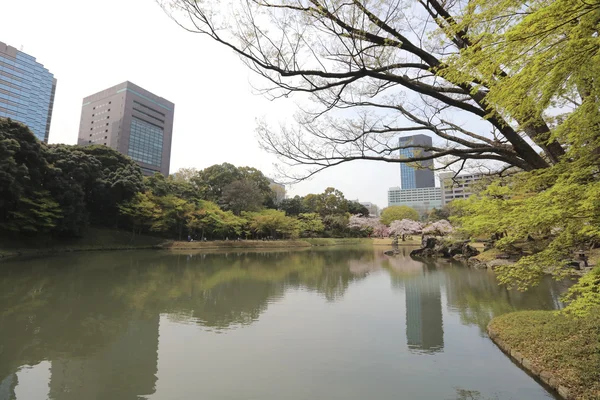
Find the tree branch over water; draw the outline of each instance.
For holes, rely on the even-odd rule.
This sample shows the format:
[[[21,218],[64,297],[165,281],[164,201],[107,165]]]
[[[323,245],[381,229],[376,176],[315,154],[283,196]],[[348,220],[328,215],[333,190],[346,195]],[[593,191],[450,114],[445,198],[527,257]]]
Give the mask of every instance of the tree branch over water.
[[[288,167],[307,167],[292,176],[302,179],[326,168],[355,160],[375,160],[387,162],[412,162],[444,158],[444,163],[453,163],[459,160],[491,160],[526,170],[544,168],[557,162],[564,153],[562,146],[553,138],[542,114],[526,117],[510,114],[507,110],[488,100],[489,91],[496,81],[510,77],[511,71],[498,70],[490,75],[475,68],[460,68],[462,53],[478,46],[467,26],[459,24],[469,11],[462,2],[447,4],[434,0],[425,3],[396,0],[390,2],[322,0],[239,0],[227,5],[214,1],[180,0],[157,0],[167,13],[183,28],[209,37],[234,51],[249,68],[265,79],[266,85],[259,90],[269,98],[276,99],[298,93],[310,97],[310,106],[298,110],[295,123],[275,128],[265,122],[259,123],[258,134],[263,148],[276,155]],[[412,133],[433,133],[435,145],[422,150],[431,154],[403,158],[394,155],[400,150],[398,137]]]

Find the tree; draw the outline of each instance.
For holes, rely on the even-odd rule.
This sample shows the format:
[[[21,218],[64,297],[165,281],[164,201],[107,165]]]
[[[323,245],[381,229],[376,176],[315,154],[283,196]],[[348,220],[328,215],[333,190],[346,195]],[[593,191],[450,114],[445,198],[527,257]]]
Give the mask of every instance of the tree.
[[[444,219],[448,220],[450,216],[450,208],[446,206],[445,206],[440,209],[434,208],[430,211],[427,217],[427,220],[432,222]]]
[[[93,191],[97,183],[102,177],[102,165],[98,159],[89,154],[82,152],[78,146],[60,145],[48,145],[44,156],[49,164],[46,179],[46,186],[54,200],[58,202],[63,216],[53,231],[63,235],[82,236],[89,222],[90,214],[87,203],[90,199],[88,194]]]
[[[365,235],[369,235],[372,231],[372,224],[370,219],[362,217],[362,216],[358,214],[356,215],[350,215],[348,222],[348,228],[353,231],[359,234]]]
[[[407,219],[415,221],[419,220],[419,213],[414,209],[410,207],[406,206],[391,206],[383,209],[380,219],[382,223],[389,226],[393,221]]]
[[[157,204],[154,201],[152,197],[145,193],[137,192],[131,200],[118,205],[120,214],[131,219],[132,233],[132,237],[135,236],[136,230],[141,233],[144,228],[149,228],[158,216],[159,212]]]
[[[156,217],[151,227],[151,230],[168,234],[169,233],[175,233],[180,241],[182,239],[184,225],[186,226],[191,214],[195,209],[195,205],[187,201],[172,194],[167,194],[169,195],[155,197],[154,200],[158,207]]]
[[[423,230],[422,224],[414,220],[406,219],[401,220],[395,220],[390,224],[389,233],[395,235],[400,235],[403,241],[405,241],[405,236],[407,235],[420,234]]]
[[[12,213],[18,213],[21,206],[29,209],[31,205],[22,203],[22,200],[28,198],[35,202],[35,198],[46,197],[38,192],[44,187],[44,177],[49,167],[45,159],[43,146],[25,125],[5,118],[0,118],[0,223],[7,223]]]
[[[492,160],[526,170],[544,168],[556,163],[565,152],[564,147],[550,133],[550,125],[540,111],[524,115],[504,107],[490,94],[497,82],[508,80],[519,74],[520,68],[501,68],[512,63],[496,62],[495,48],[491,46],[485,56],[496,68],[485,68],[471,55],[480,52],[482,37],[487,44],[517,25],[532,13],[540,14],[536,28],[553,27],[552,22],[542,23],[549,9],[557,8],[557,14],[573,22],[581,15],[592,19],[593,6],[577,2],[577,12],[571,13],[573,0],[535,1],[527,5],[509,0],[496,2],[489,6],[483,1],[459,3],[449,3],[436,0],[415,3],[414,12],[407,12],[401,0],[376,3],[308,0],[240,1],[224,9],[218,2],[187,0],[159,0],[173,19],[189,31],[206,35],[237,53],[248,67],[266,79],[265,93],[273,98],[286,97],[293,93],[309,93],[316,106],[303,108],[296,125],[273,129],[264,122],[258,129],[263,147],[277,155],[290,166],[304,165],[310,168],[296,177],[304,178],[326,168],[357,159],[393,162],[410,162],[446,157],[445,164],[476,160]],[[398,142],[398,134],[427,130],[439,138],[440,145],[401,147]],[[574,36],[590,45],[588,52],[580,51],[581,55],[594,54],[595,24],[587,23],[588,30]],[[536,103],[535,95],[520,87],[516,99],[523,99],[522,103]],[[413,157],[400,158],[396,156],[401,148],[419,148]],[[354,117],[343,119],[337,110],[355,109]],[[586,58],[584,65],[594,71],[598,66]],[[551,31],[557,39],[564,35],[564,28]],[[525,135],[543,149],[540,155]],[[458,123],[466,120],[474,121],[470,128]],[[525,12],[503,13],[522,7]],[[499,28],[494,30],[485,29],[485,23]],[[553,42],[546,40],[538,49]],[[535,29],[523,32],[524,38]],[[530,49],[529,42],[521,48]]]
[[[354,215],[359,214],[363,216],[364,217],[369,217],[369,210],[363,205],[358,202],[354,201],[348,201],[347,204],[347,210],[350,214]]]
[[[203,199],[217,203],[221,198],[224,188],[231,183],[242,178],[242,176],[238,168],[231,164],[227,163],[222,163],[222,164],[210,166],[199,172],[192,180],[196,186],[200,189],[203,194]]]
[[[298,236],[298,227],[296,219],[285,216],[284,212],[270,209],[268,210],[264,210],[259,213],[249,213],[245,214],[250,222],[250,229],[258,235],[265,235],[276,238],[278,233],[285,236],[294,238]]]
[[[139,192],[143,190],[144,182],[140,167],[129,157],[109,147],[100,145],[77,147],[77,150],[94,157],[101,165],[101,175],[94,184],[92,189],[86,192],[86,203],[92,222],[101,225],[116,225],[118,221],[119,210],[118,205],[131,199]]]
[[[317,213],[302,213],[298,215],[298,228],[301,236],[308,237],[316,237],[323,232],[325,227],[321,218]]]
[[[239,215],[243,211],[260,211],[265,200],[264,194],[256,182],[248,179],[243,179],[232,182],[223,189],[223,193],[221,197],[220,203],[225,210],[231,210],[234,214]]]
[[[343,237],[347,235],[348,229],[348,222],[349,218],[347,214],[331,214],[323,216],[323,223],[325,228],[324,233],[325,231],[326,236],[335,237]]]
[[[446,220],[438,220],[440,221],[433,222],[429,224],[422,229],[422,233],[435,236],[444,236],[453,232],[455,230],[450,223]]]
[[[283,211],[289,216],[296,216],[300,214],[308,211],[304,205],[303,198],[297,195],[292,198],[283,199],[279,205],[278,209]]]

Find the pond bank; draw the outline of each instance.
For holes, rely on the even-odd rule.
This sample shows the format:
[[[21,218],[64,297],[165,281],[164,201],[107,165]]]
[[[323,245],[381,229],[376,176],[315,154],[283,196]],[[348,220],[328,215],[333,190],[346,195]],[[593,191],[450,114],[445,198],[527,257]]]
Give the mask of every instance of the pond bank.
[[[95,251],[135,250],[152,249],[172,250],[235,249],[294,248],[307,248],[317,246],[391,246],[392,239],[366,238],[310,238],[291,240],[276,240],[272,241],[252,240],[243,240],[196,241],[192,242],[167,240],[163,238],[143,235],[137,235],[132,238],[131,232],[111,229],[90,228],[84,237],[49,241],[37,240],[36,241],[5,237],[0,239],[0,260],[20,256],[35,256],[61,253]],[[409,240],[401,242],[400,246],[418,246],[418,240]]]
[[[525,311],[506,314],[493,319],[488,326],[488,334],[492,341],[520,367],[557,392],[562,399],[569,400],[575,399],[590,400],[600,398],[600,308],[588,316],[577,319],[558,312],[550,311]]]

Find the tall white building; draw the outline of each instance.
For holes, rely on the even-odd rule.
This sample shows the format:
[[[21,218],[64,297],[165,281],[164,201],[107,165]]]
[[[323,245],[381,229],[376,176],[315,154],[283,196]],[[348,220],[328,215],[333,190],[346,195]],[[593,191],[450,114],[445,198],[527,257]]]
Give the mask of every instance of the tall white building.
[[[399,187],[393,187],[388,189],[388,206],[404,205],[414,208],[422,214],[426,214],[434,208],[439,209],[442,205],[442,200],[441,189],[438,187],[431,187],[412,189],[402,189]]]
[[[473,184],[482,180],[486,175],[481,173],[465,174],[456,176],[453,180],[454,173],[452,172],[439,173],[442,204],[445,205],[455,199],[462,199],[470,197],[473,193]]]

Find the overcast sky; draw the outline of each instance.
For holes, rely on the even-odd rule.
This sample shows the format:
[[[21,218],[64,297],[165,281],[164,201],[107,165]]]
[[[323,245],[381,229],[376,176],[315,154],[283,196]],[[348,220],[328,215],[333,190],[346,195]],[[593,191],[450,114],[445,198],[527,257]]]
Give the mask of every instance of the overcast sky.
[[[291,118],[295,110],[294,98],[272,102],[253,92],[250,82],[257,80],[232,52],[197,34],[187,32],[171,21],[154,0],[106,0],[102,1],[62,0],[0,0],[0,40],[33,56],[53,73],[58,81],[49,141],[54,143],[76,144],[83,97],[128,80],[175,103],[175,117],[171,159],[171,173],[182,167],[204,168],[217,163],[228,162],[238,166],[253,166],[272,176],[275,159],[258,148],[255,132],[256,120],[265,116],[271,120]],[[288,195],[319,193],[329,186],[339,189],[350,199],[373,202],[382,207],[387,206],[387,188],[399,185],[399,165],[376,162],[353,162],[321,173],[309,181],[288,188]]]

